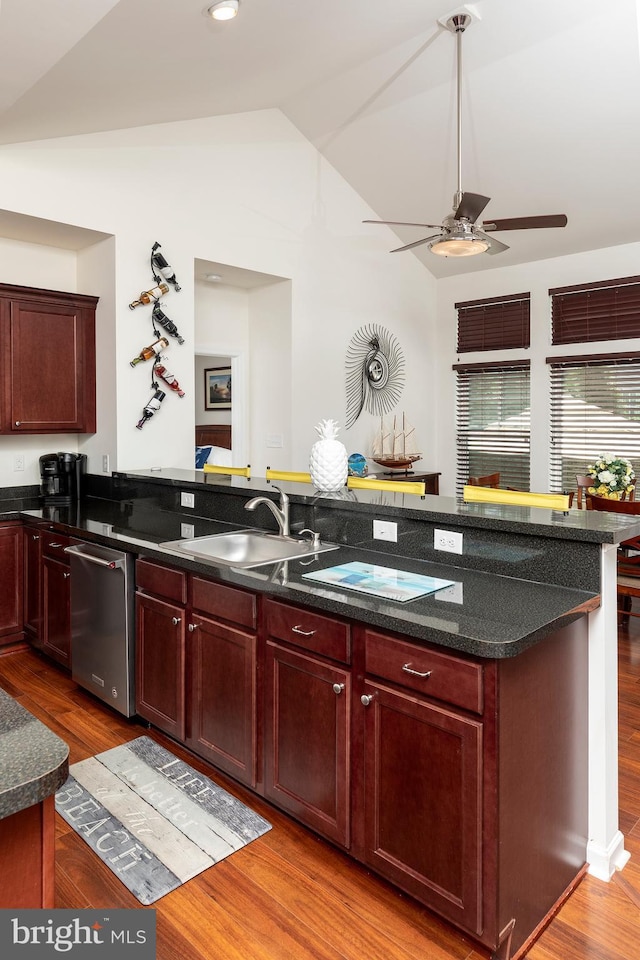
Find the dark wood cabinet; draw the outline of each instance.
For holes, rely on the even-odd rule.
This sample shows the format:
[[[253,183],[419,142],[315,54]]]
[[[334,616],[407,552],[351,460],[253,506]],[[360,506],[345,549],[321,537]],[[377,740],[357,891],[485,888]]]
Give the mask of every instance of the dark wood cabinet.
[[[482,928],[481,898],[482,834],[482,722],[410,694],[368,681],[364,683],[365,739],[364,773],[366,863],[447,918],[479,934]]]
[[[74,432],[91,433],[96,431],[95,312],[97,297],[4,284],[0,284],[0,329],[2,384],[0,395],[0,433],[25,434],[64,433]]]
[[[42,532],[36,524],[26,524],[23,529],[24,569],[23,586],[23,605],[24,627],[26,639],[39,649],[42,645]]]
[[[136,662],[136,707],[137,713],[171,736],[183,740],[185,736],[185,608],[155,598],[137,594],[136,601],[137,633]]]
[[[265,663],[265,706],[264,773],[265,795],[300,820],[342,846],[348,847],[350,842],[350,782],[351,760],[350,724],[351,710],[351,635],[349,625],[336,618],[266,599],[263,606],[266,640]]]
[[[45,531],[42,535],[42,608],[43,612],[42,633],[42,650],[63,666],[71,668],[71,628],[70,605],[70,569],[68,556],[64,551],[70,542],[69,538],[56,532]]]
[[[23,639],[23,535],[20,523],[16,521],[0,524],[0,569],[2,570],[3,586],[0,592],[0,645],[4,646]]]

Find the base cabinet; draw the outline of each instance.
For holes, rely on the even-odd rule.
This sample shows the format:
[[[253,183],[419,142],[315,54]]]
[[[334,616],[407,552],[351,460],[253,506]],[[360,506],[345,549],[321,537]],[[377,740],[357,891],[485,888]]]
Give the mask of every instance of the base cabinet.
[[[24,572],[23,581],[23,613],[25,638],[37,648],[42,648],[42,532],[36,524],[25,524],[23,530]]]
[[[503,661],[479,659],[393,635],[151,563],[138,560],[138,712],[217,767],[246,784],[455,925],[502,960],[525,951],[532,935],[548,919],[583,871],[587,837],[587,627],[585,617],[557,631],[519,655]]]
[[[3,579],[3,587],[0,593],[0,646],[23,640],[23,543],[23,534],[20,522],[7,522],[0,525],[0,567]]]
[[[69,538],[55,532],[44,532],[42,536],[42,598],[43,612],[42,635],[42,650],[64,667],[71,668],[71,626],[70,603],[70,568],[68,556],[64,551],[70,542]]]

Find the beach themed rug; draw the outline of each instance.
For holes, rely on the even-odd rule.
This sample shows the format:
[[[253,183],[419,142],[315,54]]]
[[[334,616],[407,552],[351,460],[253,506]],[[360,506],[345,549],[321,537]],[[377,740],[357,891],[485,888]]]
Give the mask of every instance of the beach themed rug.
[[[56,792],[56,810],[141,903],[149,905],[271,829],[269,823],[205,776],[147,737],[142,737],[72,765],[68,781]]]

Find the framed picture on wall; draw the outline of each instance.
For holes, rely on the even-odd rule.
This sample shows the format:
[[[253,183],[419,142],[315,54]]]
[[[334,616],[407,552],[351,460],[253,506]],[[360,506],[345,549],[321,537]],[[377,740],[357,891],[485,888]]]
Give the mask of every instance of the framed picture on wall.
[[[204,407],[205,411],[216,410],[218,409],[227,410],[231,409],[232,394],[231,389],[231,367],[217,367],[215,368],[209,368],[204,370],[205,387],[205,400]]]

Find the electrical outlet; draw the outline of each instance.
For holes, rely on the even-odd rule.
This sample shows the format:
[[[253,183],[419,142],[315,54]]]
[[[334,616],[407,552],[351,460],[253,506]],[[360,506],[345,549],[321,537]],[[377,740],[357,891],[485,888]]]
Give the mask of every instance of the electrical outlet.
[[[19,454],[14,456],[13,461],[13,472],[24,471],[25,467],[25,459],[23,454]]]
[[[438,529],[434,529],[434,549],[459,554],[463,554],[463,533],[449,531]]]
[[[181,533],[181,537],[187,539],[193,538],[195,533],[195,528],[193,524],[185,523],[181,523],[180,529]]]
[[[195,504],[195,496],[193,493],[181,492],[181,506],[190,508],[194,508]]]
[[[463,603],[463,586],[462,582],[454,582],[452,585],[436,592],[434,596],[436,600],[461,604]]]
[[[107,474],[110,472],[109,461],[109,455],[105,453],[102,457],[102,469],[103,473]]]
[[[373,538],[375,539],[393,542],[397,542],[397,522],[374,520],[373,523]]]

